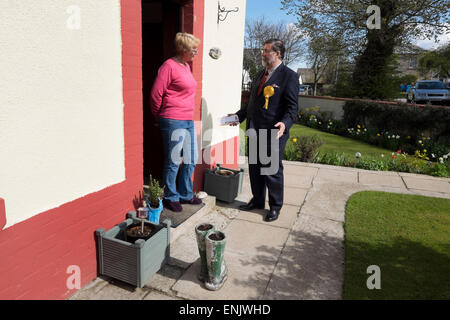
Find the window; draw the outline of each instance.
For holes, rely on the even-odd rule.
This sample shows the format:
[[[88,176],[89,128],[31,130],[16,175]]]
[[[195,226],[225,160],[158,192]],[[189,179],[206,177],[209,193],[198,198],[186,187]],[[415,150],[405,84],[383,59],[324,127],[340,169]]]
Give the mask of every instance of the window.
[[[409,65],[409,69],[416,69],[417,67],[417,59],[416,57],[412,57],[411,59],[410,57]]]

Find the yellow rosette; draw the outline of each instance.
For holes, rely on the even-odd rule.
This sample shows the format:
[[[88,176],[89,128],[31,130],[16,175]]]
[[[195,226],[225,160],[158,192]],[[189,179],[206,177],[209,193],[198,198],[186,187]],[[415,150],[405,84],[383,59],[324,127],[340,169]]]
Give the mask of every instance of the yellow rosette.
[[[264,89],[265,104],[264,108],[267,110],[268,108],[269,98],[273,96],[275,91],[273,86],[266,86]]]

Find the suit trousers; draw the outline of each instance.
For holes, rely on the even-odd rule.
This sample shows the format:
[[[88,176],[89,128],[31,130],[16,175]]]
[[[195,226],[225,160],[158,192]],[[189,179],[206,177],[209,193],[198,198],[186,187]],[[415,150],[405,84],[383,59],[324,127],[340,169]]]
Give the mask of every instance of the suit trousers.
[[[255,129],[254,136],[249,135],[247,146],[248,147],[249,173],[252,195],[253,193],[253,203],[258,206],[264,206],[266,197],[266,189],[268,190],[269,200],[269,205],[271,210],[280,210],[283,204],[284,188],[284,180],[282,160],[286,144],[289,138],[289,133],[285,131],[285,133],[278,139],[272,135],[270,129]],[[249,129],[253,129],[251,123]],[[262,130],[266,130],[265,134]]]

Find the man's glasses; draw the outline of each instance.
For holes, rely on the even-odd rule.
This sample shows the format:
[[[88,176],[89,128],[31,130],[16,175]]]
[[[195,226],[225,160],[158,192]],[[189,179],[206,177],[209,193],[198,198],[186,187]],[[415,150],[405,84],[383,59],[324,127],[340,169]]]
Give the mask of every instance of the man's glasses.
[[[274,50],[270,49],[262,49],[261,52],[261,54],[264,53],[276,52]]]

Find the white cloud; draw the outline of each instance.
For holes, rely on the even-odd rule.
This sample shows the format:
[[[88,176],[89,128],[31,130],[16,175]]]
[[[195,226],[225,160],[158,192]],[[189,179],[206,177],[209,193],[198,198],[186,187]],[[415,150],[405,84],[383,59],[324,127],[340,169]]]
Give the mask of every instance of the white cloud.
[[[438,37],[439,42],[436,42],[433,38],[429,40],[428,39],[418,40],[415,41],[414,44],[419,46],[424,49],[431,50],[441,46],[450,42],[450,32],[447,33],[442,35]]]

